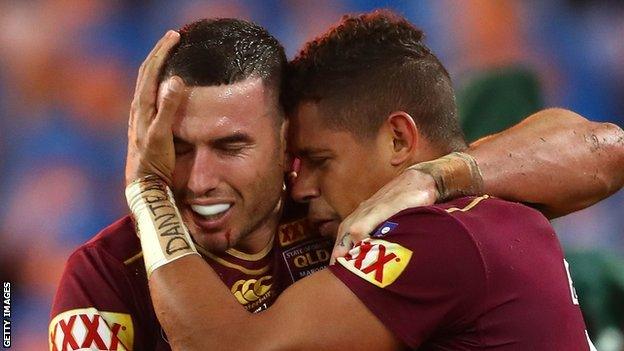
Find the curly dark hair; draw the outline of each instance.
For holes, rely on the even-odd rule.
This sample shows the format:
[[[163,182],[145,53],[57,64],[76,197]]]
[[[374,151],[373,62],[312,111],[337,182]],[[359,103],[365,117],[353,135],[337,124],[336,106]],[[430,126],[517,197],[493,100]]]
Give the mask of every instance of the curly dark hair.
[[[458,150],[466,146],[457,118],[457,108],[449,74],[433,53],[423,43],[423,33],[401,16],[386,10],[377,11],[356,16],[345,15],[337,25],[316,39],[307,43],[294,60],[289,63],[284,102],[288,113],[293,113],[301,102],[316,102],[323,116],[325,125],[331,128],[350,131],[363,138],[374,136],[392,111],[403,111],[410,114],[425,137],[445,151]]]
[[[280,89],[287,60],[283,48],[276,38],[269,34],[267,30],[256,24],[242,20],[229,18],[220,18],[216,19],[202,19],[186,25],[180,29],[180,42],[172,51],[165,64],[161,78],[165,78],[174,75],[181,77],[186,84],[192,86],[208,86],[235,83],[251,77],[258,77],[263,79],[266,85]]]

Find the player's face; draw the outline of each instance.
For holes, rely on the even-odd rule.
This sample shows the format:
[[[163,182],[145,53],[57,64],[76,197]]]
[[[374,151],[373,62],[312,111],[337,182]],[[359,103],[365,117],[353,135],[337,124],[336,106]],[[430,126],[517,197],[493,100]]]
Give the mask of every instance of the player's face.
[[[284,161],[283,141],[277,121],[277,100],[259,78],[247,80],[229,85],[187,88],[187,96],[178,110],[173,128],[176,161],[173,179],[175,197],[183,218],[195,240],[203,247],[210,250],[223,250],[237,245],[245,249],[247,239],[265,241],[274,233],[277,219],[278,205],[282,193],[283,175],[282,165]]]
[[[325,199],[321,197],[317,197],[309,202],[308,213],[308,219],[313,226],[317,228],[318,232],[323,236],[328,237],[334,237],[338,230],[341,220],[341,219],[337,212],[327,203]]]
[[[337,218],[343,219],[355,209],[359,203],[371,196],[393,176],[388,160],[390,155],[385,139],[381,137],[374,137],[369,140],[360,140],[350,132],[329,129],[322,124],[317,104],[305,103],[300,105],[295,114],[291,118],[289,134],[292,151],[302,160],[297,179],[293,185],[292,195],[296,201],[311,203],[309,217],[315,222]]]

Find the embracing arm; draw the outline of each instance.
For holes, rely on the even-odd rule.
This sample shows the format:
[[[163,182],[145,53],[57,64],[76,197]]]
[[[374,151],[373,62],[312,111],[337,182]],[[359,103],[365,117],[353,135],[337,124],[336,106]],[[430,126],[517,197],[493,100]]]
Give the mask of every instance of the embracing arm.
[[[357,209],[341,223],[337,238],[348,236],[350,241],[362,240],[387,218],[407,208],[429,205],[463,195],[475,195],[488,194],[505,199],[530,204],[552,219],[589,206],[611,195],[624,185],[624,131],[615,124],[592,122],[571,111],[554,108],[540,111],[530,116],[517,125],[497,134],[485,137],[471,144],[462,157],[452,154],[439,159],[414,165],[387,184],[370,198],[360,204]],[[347,246],[336,245],[332,258],[344,255]]]
[[[397,350],[408,346],[414,350],[438,332],[481,313],[475,308],[483,293],[485,278],[482,256],[465,226],[444,211],[428,208],[417,208],[392,218],[397,224],[392,234],[380,239],[367,239],[356,246],[334,266],[298,281],[281,294],[274,305],[259,314],[250,314],[239,304],[209,265],[196,254],[169,261],[150,273],[149,282],[154,308],[174,350],[223,350],[238,349],[261,350]],[[156,243],[162,233],[140,225],[141,240],[144,251],[161,251]],[[145,219],[144,215],[133,211],[136,217]]]
[[[589,206],[611,195],[624,185],[624,132],[615,124],[592,122],[571,111],[560,109],[547,109],[534,114],[512,128],[474,142],[466,152],[475,158],[483,176],[483,192],[507,199],[532,204],[549,217],[558,217]]]
[[[235,299],[211,268],[199,256],[187,256],[172,264],[168,264],[154,271],[149,280],[152,300],[159,319],[167,335],[173,350],[230,350],[234,349],[257,350],[293,350],[352,349],[396,350],[401,347],[399,342],[350,290],[328,270],[323,271],[301,280],[286,290],[272,307],[259,314],[248,313]]]

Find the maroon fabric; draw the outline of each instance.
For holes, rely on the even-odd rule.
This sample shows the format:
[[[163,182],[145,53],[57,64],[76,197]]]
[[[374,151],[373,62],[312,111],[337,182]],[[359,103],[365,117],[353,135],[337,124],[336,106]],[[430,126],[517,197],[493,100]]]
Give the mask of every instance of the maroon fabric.
[[[139,254],[141,250],[131,219],[126,217],[108,227],[74,252],[68,260],[52,308],[49,334],[51,350],[100,349],[126,349],[133,345],[132,350],[171,350],[158,322],[151,304],[143,259]],[[246,255],[239,253],[203,254],[207,261],[237,298],[251,312],[258,312],[270,306],[284,289],[295,281],[327,265],[333,242],[311,234],[309,228],[300,222],[295,222],[280,227],[270,251],[264,255]],[[127,314],[131,317],[132,323],[124,323],[117,319],[112,320],[107,313]],[[124,333],[127,340],[131,328],[133,339],[124,343]],[[98,332],[89,333],[89,327]]]
[[[343,263],[330,267],[331,271],[358,296],[361,301],[401,340],[410,347],[427,350],[589,350],[585,328],[579,307],[574,301],[564,263],[563,253],[552,226],[540,213],[523,205],[490,198],[483,199],[470,209],[465,208],[476,198],[465,198],[441,205],[408,209],[391,218],[377,230],[380,237],[364,244],[369,246],[352,250]],[[397,251],[377,249],[377,256],[353,257],[375,245],[390,247],[395,243],[413,252],[409,262],[395,281],[382,288],[375,285],[346,268],[350,264],[364,271],[385,256],[385,265],[398,267],[400,261],[389,254]],[[389,270],[384,270],[382,279],[387,279]]]

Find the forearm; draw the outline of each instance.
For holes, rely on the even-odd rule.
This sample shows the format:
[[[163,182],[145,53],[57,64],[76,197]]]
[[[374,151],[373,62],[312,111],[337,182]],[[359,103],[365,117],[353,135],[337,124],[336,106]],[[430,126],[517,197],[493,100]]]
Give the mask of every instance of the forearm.
[[[392,215],[410,207],[425,206],[463,196],[490,194],[508,200],[526,203],[537,208],[548,217],[557,217],[589,206],[612,194],[624,185],[624,131],[613,124],[592,122],[570,111],[559,109],[549,109],[538,112],[512,128],[477,141],[461,153],[455,152],[437,159],[412,165],[363,203],[341,223],[338,233],[339,240],[332,253],[332,260],[347,253],[346,247],[339,244],[347,236],[352,242],[366,238],[380,224]]]
[[[187,256],[174,263],[166,265],[154,271],[149,279],[151,297],[158,318],[168,338],[173,350],[228,350],[242,348],[249,349],[252,345],[245,345],[247,338],[240,337],[242,331],[249,336],[254,334],[253,327],[262,327],[248,322],[255,316],[246,311],[235,299],[216,274],[199,256]]]
[[[126,196],[138,228],[152,299],[156,313],[174,349],[187,350],[215,350],[232,347],[240,329],[251,316],[236,300],[217,275],[198,253],[176,207],[171,193],[163,181],[153,175],[133,181],[126,189]]]
[[[328,271],[320,272],[298,282],[283,293],[271,309],[259,314],[248,313],[236,300],[215,272],[198,254],[185,227],[178,228],[182,221],[170,193],[164,183],[152,175],[132,182],[126,189],[126,196],[137,225],[144,256],[151,296],[155,312],[174,350],[276,350],[361,349],[394,350],[399,348],[400,342],[341,281]]]
[[[476,159],[482,174],[484,192],[506,199],[531,203],[551,217],[563,215],[588,206],[612,194],[624,185],[624,132],[613,124],[592,122],[572,112],[560,109],[548,109],[534,114],[519,124],[501,133],[476,141],[466,152]]]

